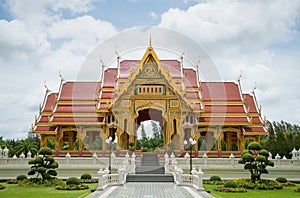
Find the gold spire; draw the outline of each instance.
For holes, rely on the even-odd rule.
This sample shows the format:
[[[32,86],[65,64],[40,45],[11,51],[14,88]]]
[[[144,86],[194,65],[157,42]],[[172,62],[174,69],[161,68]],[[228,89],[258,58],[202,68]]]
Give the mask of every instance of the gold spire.
[[[239,83],[242,77],[242,72],[241,70],[239,77],[238,76],[238,81]]]
[[[64,81],[64,79],[62,75],[61,70],[59,70],[59,76],[61,81]]]
[[[257,89],[256,82],[255,85],[252,91],[253,95],[255,93],[256,87]]]
[[[44,86],[46,90],[47,94],[49,91],[49,89],[47,85],[46,86],[46,81],[44,81]]]
[[[149,44],[149,46],[152,47],[152,37],[150,33]]]

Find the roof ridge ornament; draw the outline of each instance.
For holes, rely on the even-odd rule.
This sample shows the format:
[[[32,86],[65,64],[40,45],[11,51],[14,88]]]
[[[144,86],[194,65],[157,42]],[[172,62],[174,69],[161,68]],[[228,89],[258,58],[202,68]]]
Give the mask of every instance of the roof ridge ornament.
[[[152,36],[150,32],[149,45],[149,47],[152,47]]]
[[[242,74],[242,69],[240,73],[240,74],[237,80],[239,83],[243,75]]]
[[[59,76],[61,81],[64,81],[64,78],[63,78],[61,70],[59,70]]]
[[[46,90],[46,94],[47,93],[50,91],[47,85],[46,86],[46,81],[44,81],[44,86]]]
[[[257,88],[256,82],[255,85],[252,91],[253,94],[255,94],[255,91]]]

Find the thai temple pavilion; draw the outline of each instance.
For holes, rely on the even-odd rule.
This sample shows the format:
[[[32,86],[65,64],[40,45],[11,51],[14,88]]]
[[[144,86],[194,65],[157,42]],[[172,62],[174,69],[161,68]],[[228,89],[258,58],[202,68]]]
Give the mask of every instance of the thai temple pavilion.
[[[199,80],[198,69],[184,67],[183,58],[179,60],[160,60],[150,42],[150,44],[141,60],[118,60],[115,67],[103,68],[99,82],[67,81],[62,78],[58,93],[52,93],[46,88],[45,98],[40,108],[40,112],[32,128],[32,132],[40,135],[41,141],[41,146],[47,146],[50,137],[55,145],[56,155],[63,151],[65,145],[69,145],[66,149],[81,156],[93,153],[93,150],[105,150],[109,147],[104,141],[109,137],[117,140],[117,150],[128,150],[128,143],[133,142],[136,146],[137,130],[141,123],[146,120],[154,120],[159,122],[163,133],[165,147],[171,142],[175,150],[184,150],[183,142],[191,137],[197,140],[201,138],[207,144],[203,148],[197,143],[194,149],[221,151],[223,147],[228,151],[240,151],[244,149],[247,141],[259,141],[261,136],[266,134],[265,121],[261,117],[261,107],[258,107],[254,93],[242,93],[239,79],[235,82],[206,82]]]

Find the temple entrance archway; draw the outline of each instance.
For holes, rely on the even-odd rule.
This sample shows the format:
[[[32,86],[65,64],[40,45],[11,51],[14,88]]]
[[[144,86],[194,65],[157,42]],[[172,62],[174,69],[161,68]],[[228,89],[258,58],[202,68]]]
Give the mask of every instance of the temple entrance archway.
[[[138,116],[135,120],[136,128],[138,130],[141,125],[142,122],[146,121],[151,120],[159,122],[159,124],[161,128],[164,140],[164,144],[165,142],[165,120],[163,117],[162,112],[163,111],[152,108],[147,108],[149,109],[145,109],[138,111]],[[137,130],[135,135],[137,137],[135,138],[136,140],[138,136],[138,132]]]

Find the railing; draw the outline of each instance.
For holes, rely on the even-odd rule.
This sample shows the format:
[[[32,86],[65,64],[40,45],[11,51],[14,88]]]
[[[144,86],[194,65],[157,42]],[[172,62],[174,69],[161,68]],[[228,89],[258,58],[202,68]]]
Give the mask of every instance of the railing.
[[[100,169],[98,172],[99,177],[98,182],[98,190],[104,190],[106,187],[114,185],[124,185],[124,184],[126,181],[126,177],[127,173],[123,169],[119,169],[117,174],[109,174],[109,170],[104,170]]]
[[[192,171],[192,174],[183,174],[182,175],[183,171],[181,168],[177,168],[176,166],[174,174],[175,183],[178,185],[182,185],[189,186],[193,187],[198,190],[204,190],[203,185],[203,173],[200,168],[197,172],[194,168]]]

